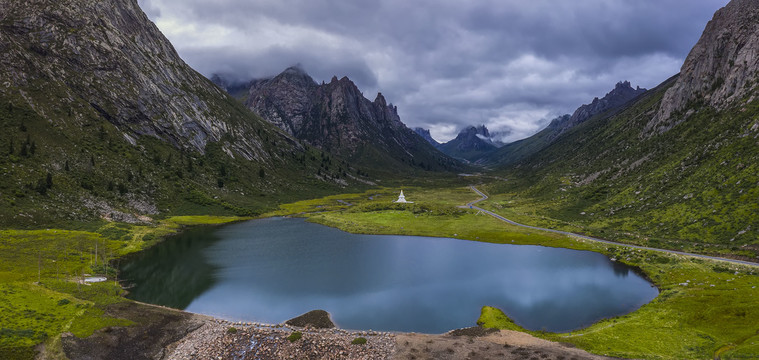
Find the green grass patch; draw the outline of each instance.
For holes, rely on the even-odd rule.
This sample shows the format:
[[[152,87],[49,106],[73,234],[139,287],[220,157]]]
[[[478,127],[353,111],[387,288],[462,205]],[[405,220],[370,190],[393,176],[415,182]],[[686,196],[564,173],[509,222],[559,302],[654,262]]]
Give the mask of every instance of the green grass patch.
[[[246,219],[237,217],[203,216],[179,216],[168,218],[151,225],[141,225],[100,222],[80,225],[83,230],[46,229],[42,230],[0,230],[0,358],[27,359],[34,357],[34,346],[45,341],[48,353],[61,353],[59,337],[62,332],[71,332],[78,337],[85,337],[102,328],[112,326],[129,326],[132,322],[107,316],[104,310],[110,305],[125,301],[121,287],[113,281],[116,271],[110,263],[121,256],[143,249],[155,243],[165,236],[176,232],[186,225],[215,225]],[[87,284],[81,282],[85,274],[109,276],[110,281]]]
[[[512,330],[526,332],[526,330],[520,326],[516,324],[507,316],[500,309],[489,306],[483,306],[481,310],[481,314],[477,321],[477,324],[486,328],[495,328],[507,330]]]
[[[295,331],[288,336],[287,339],[290,342],[294,342],[301,339],[302,337],[302,332],[298,331]]]
[[[752,267],[650,251],[639,250],[512,226],[473,210],[456,208],[451,204],[458,200],[461,205],[478,197],[467,188],[421,191],[415,199],[407,193],[407,197],[416,203],[404,205],[393,204],[391,196],[374,200],[363,197],[353,205],[339,210],[307,214],[308,220],[356,233],[375,234],[393,234],[448,237],[497,243],[537,245],[595,251],[641,269],[661,290],[659,297],[630,314],[601,321],[587,328],[566,334],[526,331],[536,336],[550,340],[573,344],[594,353],[627,358],[666,359],[699,358],[756,356],[756,343],[759,337],[759,312],[755,306],[759,301],[759,270]],[[483,326],[521,331],[525,330],[511,320],[500,310],[485,305],[477,322]],[[545,218],[544,226],[572,230],[572,223]],[[531,219],[534,214],[523,214],[515,220]]]

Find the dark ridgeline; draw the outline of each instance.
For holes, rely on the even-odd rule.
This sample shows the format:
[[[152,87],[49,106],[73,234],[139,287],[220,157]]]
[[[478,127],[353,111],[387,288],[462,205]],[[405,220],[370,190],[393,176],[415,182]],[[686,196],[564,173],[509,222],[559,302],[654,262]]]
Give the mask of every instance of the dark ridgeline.
[[[610,116],[647,91],[639,87],[633,88],[629,81],[622,81],[617,83],[614,89],[601,98],[594,98],[592,102],[581,106],[571,115],[567,114],[553,119],[545,129],[530,137],[506,145],[495,151],[488,153],[482,161],[487,164],[508,165],[516,163],[538,152],[553,142],[562,134],[596,116]]]
[[[428,141],[428,142],[432,145],[436,147],[441,144],[435,140],[431,135],[429,130],[419,127],[417,127],[413,129],[413,130],[424,139]]]
[[[388,103],[382,94],[378,93],[374,101],[367,99],[350,79],[333,77],[329,83],[317,84],[301,67],[291,67],[272,78],[254,80],[248,83],[248,92],[238,97],[247,107],[278,127],[310,145],[367,167],[402,173],[411,170],[430,170],[434,171],[457,170],[461,165],[441,153],[401,122],[396,106]],[[217,79],[217,83],[224,85],[224,80]]]

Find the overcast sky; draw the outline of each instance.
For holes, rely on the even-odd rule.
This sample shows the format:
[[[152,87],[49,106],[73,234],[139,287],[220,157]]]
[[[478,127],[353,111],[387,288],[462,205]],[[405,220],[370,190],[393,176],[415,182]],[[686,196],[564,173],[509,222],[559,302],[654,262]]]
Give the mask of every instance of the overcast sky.
[[[726,4],[729,0],[472,0],[361,0],[138,0],[143,9],[170,40],[187,63],[206,76],[216,73],[231,74],[242,79],[274,76],[291,65],[299,64],[318,82],[329,81],[332,76],[349,76],[372,101],[379,90],[397,107],[402,119],[408,126],[428,128],[438,141],[448,141],[464,126],[484,124],[492,131],[511,131],[510,140],[526,137],[543,128],[550,120],[610,91],[618,81],[629,80],[633,86],[652,88],[676,73],[715,11]]]

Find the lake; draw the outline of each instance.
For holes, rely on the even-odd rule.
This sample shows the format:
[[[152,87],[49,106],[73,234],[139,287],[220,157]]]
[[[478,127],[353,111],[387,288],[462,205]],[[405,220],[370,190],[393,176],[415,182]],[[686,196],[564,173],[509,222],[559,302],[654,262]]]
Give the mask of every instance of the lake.
[[[269,218],[215,227],[194,227],[130,258],[122,267],[121,278],[133,285],[128,298],[237,321],[280,323],[311,310],[322,309],[330,312],[335,323],[341,328],[430,333],[438,333],[474,325],[484,304],[500,308],[518,324],[528,329],[562,332],[587,326],[603,318],[629,313],[656,297],[659,291],[632,269],[593,252],[535,246],[493,244],[445,238],[352,234],[299,219]]]

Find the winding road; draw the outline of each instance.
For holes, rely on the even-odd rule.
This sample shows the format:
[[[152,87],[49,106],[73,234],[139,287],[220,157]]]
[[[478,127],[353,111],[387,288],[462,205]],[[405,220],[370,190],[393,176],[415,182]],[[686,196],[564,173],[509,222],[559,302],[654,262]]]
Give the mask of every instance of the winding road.
[[[482,197],[481,198],[468,203],[461,208],[476,209],[497,219],[512,225],[537,230],[561,234],[574,237],[618,246],[622,246],[635,249],[647,250],[693,257],[712,260],[729,262],[731,263],[759,267],[759,263],[704,255],[690,253],[672,250],[661,249],[620,243],[569,232],[526,225],[515,222],[493,212],[474,205],[480,202],[488,199],[488,196],[471,184],[470,189]]]

